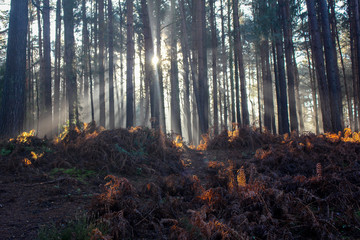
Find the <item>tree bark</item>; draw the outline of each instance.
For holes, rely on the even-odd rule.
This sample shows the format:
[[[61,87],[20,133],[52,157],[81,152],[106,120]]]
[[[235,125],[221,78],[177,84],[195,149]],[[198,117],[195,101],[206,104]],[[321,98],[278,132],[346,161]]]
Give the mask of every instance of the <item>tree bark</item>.
[[[127,94],[126,100],[127,98],[126,107],[126,127],[129,128],[133,126],[133,104],[134,100],[133,93],[133,85],[132,81],[133,77],[134,53],[135,53],[134,48],[134,37],[133,14],[133,1],[131,0],[127,0],[126,5],[127,3],[127,45],[126,43],[127,49],[127,69],[126,73],[127,77],[127,87],[126,96]]]
[[[241,104],[242,120],[243,126],[248,126],[249,124],[249,116],[247,98],[246,84],[245,73],[243,55],[242,40],[240,30],[239,20],[238,9],[238,0],[233,0],[233,4],[234,30],[234,37],[235,51],[237,52],[238,56],[238,64],[240,81],[241,95]]]
[[[186,17],[185,13],[184,0],[179,0],[179,4],[181,17],[181,45],[183,58],[184,72],[184,82],[185,88],[184,99],[185,119],[188,138],[188,142],[192,141],[192,133],[191,128],[192,126],[191,121],[190,100],[190,79],[189,74],[190,76],[189,61],[190,63],[189,54],[188,37],[188,33],[186,25]]]
[[[274,29],[274,33],[276,37],[276,47],[277,59],[278,73],[279,85],[280,103],[277,104],[281,106],[277,108],[280,110],[281,127],[279,129],[279,134],[282,134],[289,133],[289,122],[288,113],[286,84],[285,71],[284,55],[283,50],[283,45],[281,29],[279,32],[279,29],[275,27]]]
[[[218,105],[218,98],[217,93],[218,95],[217,78],[217,42],[216,29],[215,8],[214,4],[215,0],[210,0],[210,23],[211,27],[212,55],[212,65],[213,95],[213,116],[214,126],[213,124],[214,131],[214,135],[218,135],[219,130],[219,126]]]
[[[148,9],[148,5],[146,0],[141,0],[141,6],[143,26],[143,30],[145,45],[145,79],[150,85],[150,90],[151,124],[152,128],[159,129],[160,125],[160,92],[158,91],[159,85],[158,79],[155,78],[154,74],[154,70],[152,64],[152,59],[154,55],[154,47],[150,25],[150,19],[149,14],[151,13]]]
[[[179,91],[178,66],[177,63],[177,39],[176,32],[177,28],[176,23],[175,4],[175,0],[171,0],[171,7],[172,25],[170,39],[171,43],[170,44],[170,71],[171,93],[171,130],[175,133],[181,135],[182,132],[181,129],[180,104]]]
[[[337,72],[338,67],[337,66],[337,60],[335,54],[335,48],[334,43],[331,36],[329,19],[327,1],[325,0],[319,0],[319,5],[321,14],[322,29],[326,63],[326,69],[328,81],[330,102],[330,107],[332,123],[332,130],[335,132],[342,131],[343,127],[342,126],[342,122],[341,118],[342,114],[342,109],[341,104],[342,104],[340,92],[341,91],[340,84]]]
[[[291,36],[290,18],[289,14],[286,10],[288,7],[289,1],[279,0],[279,9],[283,27],[283,31],[285,44],[286,70],[287,70],[288,86],[289,107],[290,115],[290,127],[291,131],[295,131],[298,132],[298,124],[296,107],[295,90],[295,76],[294,65],[292,56],[292,52],[293,46]]]
[[[2,98],[1,98],[0,121],[0,135],[6,137],[18,135],[23,130],[25,118],[25,113],[26,109],[25,104],[26,93],[25,92],[26,70],[26,50],[28,19],[28,1],[24,0],[21,1],[17,0],[12,0],[11,3],[7,50],[6,59],[6,66],[4,78],[5,79]]]
[[[115,115],[114,94],[114,32],[113,17],[113,13],[112,0],[108,0],[108,23],[109,31],[108,35],[109,55],[109,128],[114,130],[115,126]]]
[[[100,119],[100,123],[99,121],[100,126],[106,127],[105,102],[105,77],[104,56],[104,37],[105,33],[104,14],[104,0],[98,0],[99,13],[98,17],[99,25],[99,36],[98,34],[99,44],[98,68],[99,74],[99,101]]]
[[[76,121],[77,119],[76,113],[77,103],[77,87],[75,65],[75,50],[74,27],[74,20],[73,11],[75,3],[74,0],[67,0],[62,2],[63,6],[64,14],[64,21],[65,43],[65,68],[66,88],[69,106],[69,129],[74,130],[77,123]]]
[[[329,92],[328,83],[326,80],[323,52],[321,40],[320,35],[320,31],[316,15],[315,10],[314,0],[306,0],[307,7],[309,20],[309,25],[311,38],[312,50],[314,57],[317,75],[319,89],[320,99],[320,104],[322,112],[323,126],[324,131],[327,132],[332,131],[332,120],[328,117],[332,115],[331,114],[329,96]]]
[[[56,7],[56,19],[55,50],[55,60],[54,87],[54,119],[53,123],[55,130],[55,134],[57,134],[59,130],[60,118],[59,112],[60,110],[60,81],[61,53],[61,0],[57,0]]]

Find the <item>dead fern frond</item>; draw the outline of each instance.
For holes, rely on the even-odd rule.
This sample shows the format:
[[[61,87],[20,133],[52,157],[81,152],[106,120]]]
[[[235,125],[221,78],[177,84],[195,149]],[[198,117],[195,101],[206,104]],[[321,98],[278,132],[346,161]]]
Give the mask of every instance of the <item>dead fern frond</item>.
[[[238,186],[241,187],[245,187],[246,185],[246,178],[244,170],[244,169],[243,165],[237,172],[237,178]]]

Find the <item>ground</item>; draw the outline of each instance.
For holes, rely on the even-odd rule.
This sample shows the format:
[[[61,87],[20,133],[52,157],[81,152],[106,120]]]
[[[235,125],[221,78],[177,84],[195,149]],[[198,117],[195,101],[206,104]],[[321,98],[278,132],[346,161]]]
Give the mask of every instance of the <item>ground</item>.
[[[80,131],[62,133],[57,139],[52,140],[35,138],[33,132],[25,133],[13,139],[4,139],[0,144],[0,239],[238,239],[360,239],[360,139],[358,134],[348,129],[338,134],[327,134],[316,136],[312,134],[278,136],[248,128],[231,132],[225,131],[215,138],[205,139],[196,149],[183,143],[180,138],[174,139],[154,130],[137,128],[107,131],[103,129],[85,125]],[[72,227],[67,238],[59,233],[81,218],[85,219],[84,224],[87,231],[82,237]]]

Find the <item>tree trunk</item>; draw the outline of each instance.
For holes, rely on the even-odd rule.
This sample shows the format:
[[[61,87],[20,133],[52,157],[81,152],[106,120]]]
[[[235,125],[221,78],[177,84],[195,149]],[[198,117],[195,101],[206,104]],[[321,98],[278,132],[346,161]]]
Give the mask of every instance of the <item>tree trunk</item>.
[[[170,71],[171,93],[171,130],[175,133],[181,135],[181,127],[180,106],[180,102],[179,93],[180,95],[179,86],[178,72],[177,57],[177,39],[176,32],[177,28],[176,23],[175,4],[175,0],[171,0],[171,16],[173,16],[172,21],[173,27],[172,25],[171,31],[170,42],[171,40],[170,47]]]
[[[320,30],[318,24],[317,18],[315,13],[315,9],[314,0],[306,0],[307,8],[308,9],[309,25],[311,37],[312,49],[314,57],[317,74],[320,98],[320,104],[322,112],[323,126],[324,131],[327,132],[332,131],[332,120],[328,117],[331,116],[329,96],[329,91],[328,84],[326,80],[323,52],[321,40],[320,35]]]
[[[260,76],[259,65],[258,56],[257,52],[255,57],[256,63],[256,73],[257,83],[257,87],[258,107],[259,123],[259,127],[261,133],[262,131],[262,122],[261,117],[262,113],[261,112],[261,105],[260,88]]]
[[[278,70],[277,57],[276,59],[277,54],[276,52],[275,41],[273,40],[272,42],[272,49],[273,61],[274,65],[273,67],[274,69],[275,83],[276,97],[277,103],[278,129],[279,135],[281,131],[280,130],[282,126],[281,119],[281,106],[280,101],[281,103],[280,90],[280,84]],[[272,36],[274,34],[272,29]],[[274,36],[273,37],[274,40]]]
[[[283,46],[282,36],[281,29],[279,32],[279,29],[275,27],[274,29],[274,33],[276,37],[276,45],[277,61],[278,71],[279,85],[280,103],[277,104],[281,106],[277,108],[280,110],[281,127],[279,129],[279,134],[282,134],[289,133],[289,121],[288,117],[287,96],[286,86],[285,69]]]
[[[73,11],[75,3],[74,0],[68,0],[64,1],[63,0],[64,20],[65,44],[65,69],[66,87],[69,106],[69,129],[74,130],[77,123],[76,121],[77,117],[76,115],[77,101],[77,85],[76,81],[75,60],[75,55],[74,24],[74,20]]]
[[[59,130],[60,118],[59,114],[60,108],[60,74],[61,68],[60,70],[61,64],[61,0],[57,0],[56,7],[56,19],[55,50],[55,60],[54,87],[54,118],[53,123],[55,130],[55,134],[57,134]]]
[[[25,92],[26,70],[26,42],[28,22],[28,1],[11,0],[11,4],[9,26],[7,51],[6,60],[6,66],[4,78],[5,79],[1,101],[0,118],[0,135],[6,137],[18,135],[23,130],[25,118],[25,113],[26,109],[25,104],[26,93]]]
[[[233,61],[233,57],[232,53],[234,48],[233,47],[233,36],[231,28],[231,0],[228,0],[228,27],[229,55],[229,64],[230,78],[231,98],[231,122],[234,123],[236,122],[236,116],[235,105],[234,80]]]
[[[142,19],[143,23],[143,30],[145,45],[145,80],[150,84],[150,88],[151,122],[151,126],[155,129],[159,129],[160,125],[160,92],[158,91],[159,85],[158,79],[155,78],[154,74],[154,70],[152,64],[152,59],[154,55],[154,46],[152,38],[152,34],[150,26],[150,18],[149,14],[151,13],[148,9],[147,0],[141,0]]]
[[[188,138],[188,142],[192,141],[191,121],[190,100],[190,81],[189,77],[190,73],[189,64],[189,54],[188,37],[187,39],[188,33],[186,25],[186,17],[185,13],[184,0],[180,0],[179,3],[181,18],[181,45],[183,58],[184,72],[184,82],[185,88],[184,99],[185,119]]]
[[[214,135],[218,135],[219,130],[218,107],[218,102],[217,91],[218,93],[217,80],[217,42],[216,27],[215,8],[214,4],[215,0],[210,0],[210,12],[211,10],[210,19],[211,28],[212,48],[212,62],[213,92],[213,109],[214,127]]]
[[[238,55],[238,64],[240,80],[241,96],[241,100],[242,120],[243,126],[248,126],[249,124],[249,116],[247,100],[246,84],[245,73],[243,55],[242,40],[241,36],[239,23],[238,6],[238,0],[234,0],[233,3],[234,30],[234,35],[235,35],[234,39],[235,49]]]
[[[295,78],[294,65],[292,55],[293,43],[292,45],[291,33],[290,18],[289,13],[286,9],[289,7],[284,5],[288,5],[290,2],[283,0],[278,0],[280,10],[279,8],[281,18],[283,25],[283,30],[285,45],[286,68],[287,72],[288,84],[289,109],[290,113],[290,125],[291,131],[298,131],[298,124],[296,107],[295,90]]]
[[[156,31],[157,49],[156,47],[157,52],[158,62],[156,67],[157,67],[160,89],[160,99],[161,103],[160,114],[160,122],[161,128],[163,132],[166,132],[166,126],[165,111],[164,94],[163,73],[162,66],[161,45],[161,0],[156,0],[155,13],[156,11]]]
[[[335,54],[335,49],[334,43],[331,36],[329,19],[327,1],[325,0],[319,0],[319,4],[320,8],[319,10],[321,14],[323,38],[325,54],[326,64],[326,69],[328,81],[330,102],[330,107],[332,123],[332,130],[335,132],[342,131],[343,127],[342,126],[342,122],[341,118],[342,114],[341,109],[341,104],[342,104],[340,92],[341,91],[340,84],[337,72],[338,67],[337,66],[337,60]]]
[[[99,41],[99,54],[98,58],[99,62],[98,61],[99,81],[99,101],[100,119],[100,123],[99,121],[100,126],[106,127],[105,102],[105,77],[104,56],[104,37],[105,33],[104,14],[104,0],[98,0],[99,8],[99,13],[98,17],[99,25],[99,33],[98,37]]]
[[[113,13],[112,0],[108,0],[108,23],[109,31],[108,35],[109,55],[109,128],[114,130],[115,126],[115,115],[114,94],[114,34],[113,17]]]
[[[52,129],[52,104],[51,83],[52,79],[51,78],[51,60],[50,53],[51,55],[50,42],[50,9],[49,0],[44,0],[43,3],[42,13],[43,19],[43,48],[44,52],[43,53],[43,77],[42,88],[43,88],[42,92],[44,95],[42,96],[44,103],[44,107],[41,118],[43,122],[44,121],[42,125],[43,133],[51,135]]]
[[[194,0],[195,10],[194,8],[193,17],[195,20],[195,28],[194,37],[196,46],[195,47],[197,53],[198,67],[198,76],[197,93],[195,92],[197,99],[197,103],[199,122],[200,134],[206,134],[208,130],[208,121],[209,105],[208,94],[207,69],[207,60],[205,35],[206,33],[205,8],[205,0]]]
[[[225,46],[225,30],[224,11],[223,0],[221,0],[221,31],[222,51],[222,66],[223,80],[222,78],[223,84],[223,95],[224,115],[224,129],[227,129],[228,119],[228,109],[227,100],[226,96],[228,92],[226,89],[226,86],[228,82],[227,67],[226,47]]]
[[[127,98],[126,107],[126,127],[129,128],[133,126],[133,117],[134,119],[133,106],[134,99],[133,92],[133,85],[132,81],[133,77],[134,53],[135,55],[134,46],[134,37],[133,14],[133,1],[131,0],[127,0],[126,5],[127,3],[127,45],[126,43],[127,51],[127,72],[126,70],[127,78],[127,87],[126,96],[127,94],[126,100]]]

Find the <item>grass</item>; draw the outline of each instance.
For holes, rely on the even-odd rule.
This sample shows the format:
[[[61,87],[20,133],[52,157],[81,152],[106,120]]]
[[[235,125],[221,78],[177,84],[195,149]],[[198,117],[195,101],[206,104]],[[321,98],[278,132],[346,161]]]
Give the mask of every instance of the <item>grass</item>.
[[[93,223],[87,221],[86,216],[84,215],[77,219],[69,222],[65,225],[61,226],[56,226],[53,224],[50,226],[43,226],[39,229],[38,234],[37,240],[74,240],[72,239],[81,240],[86,240],[90,239],[91,233],[93,229],[98,228],[101,232],[106,233],[108,228],[104,225],[99,226]]]
[[[82,182],[85,182],[86,179],[92,177],[96,175],[96,172],[91,170],[82,169],[78,169],[74,167],[75,168],[70,168],[66,169],[62,168],[55,168],[51,170],[50,175],[63,174],[65,174],[77,179],[78,180]]]

